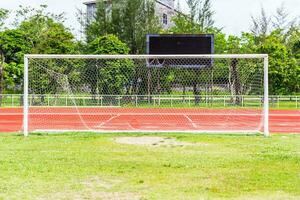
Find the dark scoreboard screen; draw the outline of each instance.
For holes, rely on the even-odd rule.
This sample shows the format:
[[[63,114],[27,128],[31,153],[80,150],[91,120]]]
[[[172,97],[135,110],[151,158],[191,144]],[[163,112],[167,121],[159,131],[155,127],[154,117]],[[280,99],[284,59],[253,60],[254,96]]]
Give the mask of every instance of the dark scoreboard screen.
[[[195,55],[200,54],[214,54],[214,34],[204,34],[202,35],[147,35],[147,53],[150,55],[171,55],[182,54],[180,55],[189,54]],[[187,67],[199,68],[206,67],[211,67],[212,63],[212,59],[179,58],[181,59],[160,59],[158,63],[150,59],[150,66],[156,67],[162,65],[178,66]]]

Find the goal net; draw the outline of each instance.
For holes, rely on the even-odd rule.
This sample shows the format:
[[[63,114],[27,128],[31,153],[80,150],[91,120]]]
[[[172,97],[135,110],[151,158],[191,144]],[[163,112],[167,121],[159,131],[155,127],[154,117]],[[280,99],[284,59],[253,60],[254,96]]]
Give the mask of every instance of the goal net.
[[[263,101],[268,98],[267,70],[268,60],[267,55],[129,55],[25,55],[24,89],[24,133],[44,131],[84,131],[107,132],[179,132],[238,133],[254,133],[263,132],[268,135],[268,101]]]

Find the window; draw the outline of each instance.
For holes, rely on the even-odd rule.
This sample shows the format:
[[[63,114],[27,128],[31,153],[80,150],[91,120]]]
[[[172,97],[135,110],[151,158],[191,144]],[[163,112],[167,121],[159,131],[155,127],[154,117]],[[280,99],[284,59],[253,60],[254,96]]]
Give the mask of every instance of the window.
[[[163,24],[167,25],[168,23],[168,15],[167,14],[163,14]]]
[[[88,4],[87,7],[87,19],[89,22],[92,21],[95,15],[96,11],[96,4]]]

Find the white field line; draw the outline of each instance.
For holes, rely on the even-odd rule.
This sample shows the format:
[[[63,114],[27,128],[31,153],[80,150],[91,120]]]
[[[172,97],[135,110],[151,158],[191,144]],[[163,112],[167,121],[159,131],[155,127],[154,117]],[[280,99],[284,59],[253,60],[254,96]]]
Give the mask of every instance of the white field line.
[[[96,115],[94,116],[101,115],[110,115],[114,114],[119,115],[140,116],[159,116],[164,115],[171,116],[169,115],[178,116],[186,115],[193,116],[261,116],[264,114],[254,113],[183,113],[185,112],[181,113],[121,113],[123,112],[115,113],[89,113],[76,113],[78,112],[70,113],[58,113],[55,112],[51,113],[28,113],[31,115],[78,115]],[[275,116],[290,117],[300,117],[300,114],[270,114],[270,116]],[[13,115],[23,115],[23,113],[0,113],[0,116]]]
[[[100,125],[94,127],[100,128],[103,127],[103,126],[111,121],[116,118],[120,116],[121,115],[116,115],[109,118],[109,119],[101,123]]]
[[[128,121],[127,123],[128,125],[131,130],[135,130],[135,129]]]
[[[197,125],[190,119],[192,118],[190,118],[186,115],[183,116],[192,124],[193,128],[197,128]]]
[[[196,133],[203,134],[207,133],[214,134],[258,134],[258,133],[262,134],[262,132],[258,130],[230,130],[226,131],[222,130],[218,131],[219,130],[214,131],[210,130],[165,130],[147,130],[143,129],[127,130],[80,130],[62,130],[44,129],[40,129],[32,131],[32,133],[38,133],[42,132],[53,133],[57,133],[76,132],[80,132],[103,133],[193,133],[198,134]]]

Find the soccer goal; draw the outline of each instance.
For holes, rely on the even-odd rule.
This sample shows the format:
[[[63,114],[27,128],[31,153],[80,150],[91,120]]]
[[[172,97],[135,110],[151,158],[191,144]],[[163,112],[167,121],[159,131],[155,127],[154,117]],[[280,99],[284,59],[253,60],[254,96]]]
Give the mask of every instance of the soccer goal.
[[[269,136],[268,121],[268,55],[261,55],[25,55],[24,68],[24,132],[26,136],[31,132],[82,131],[105,132],[179,132],[202,133],[262,133]]]

